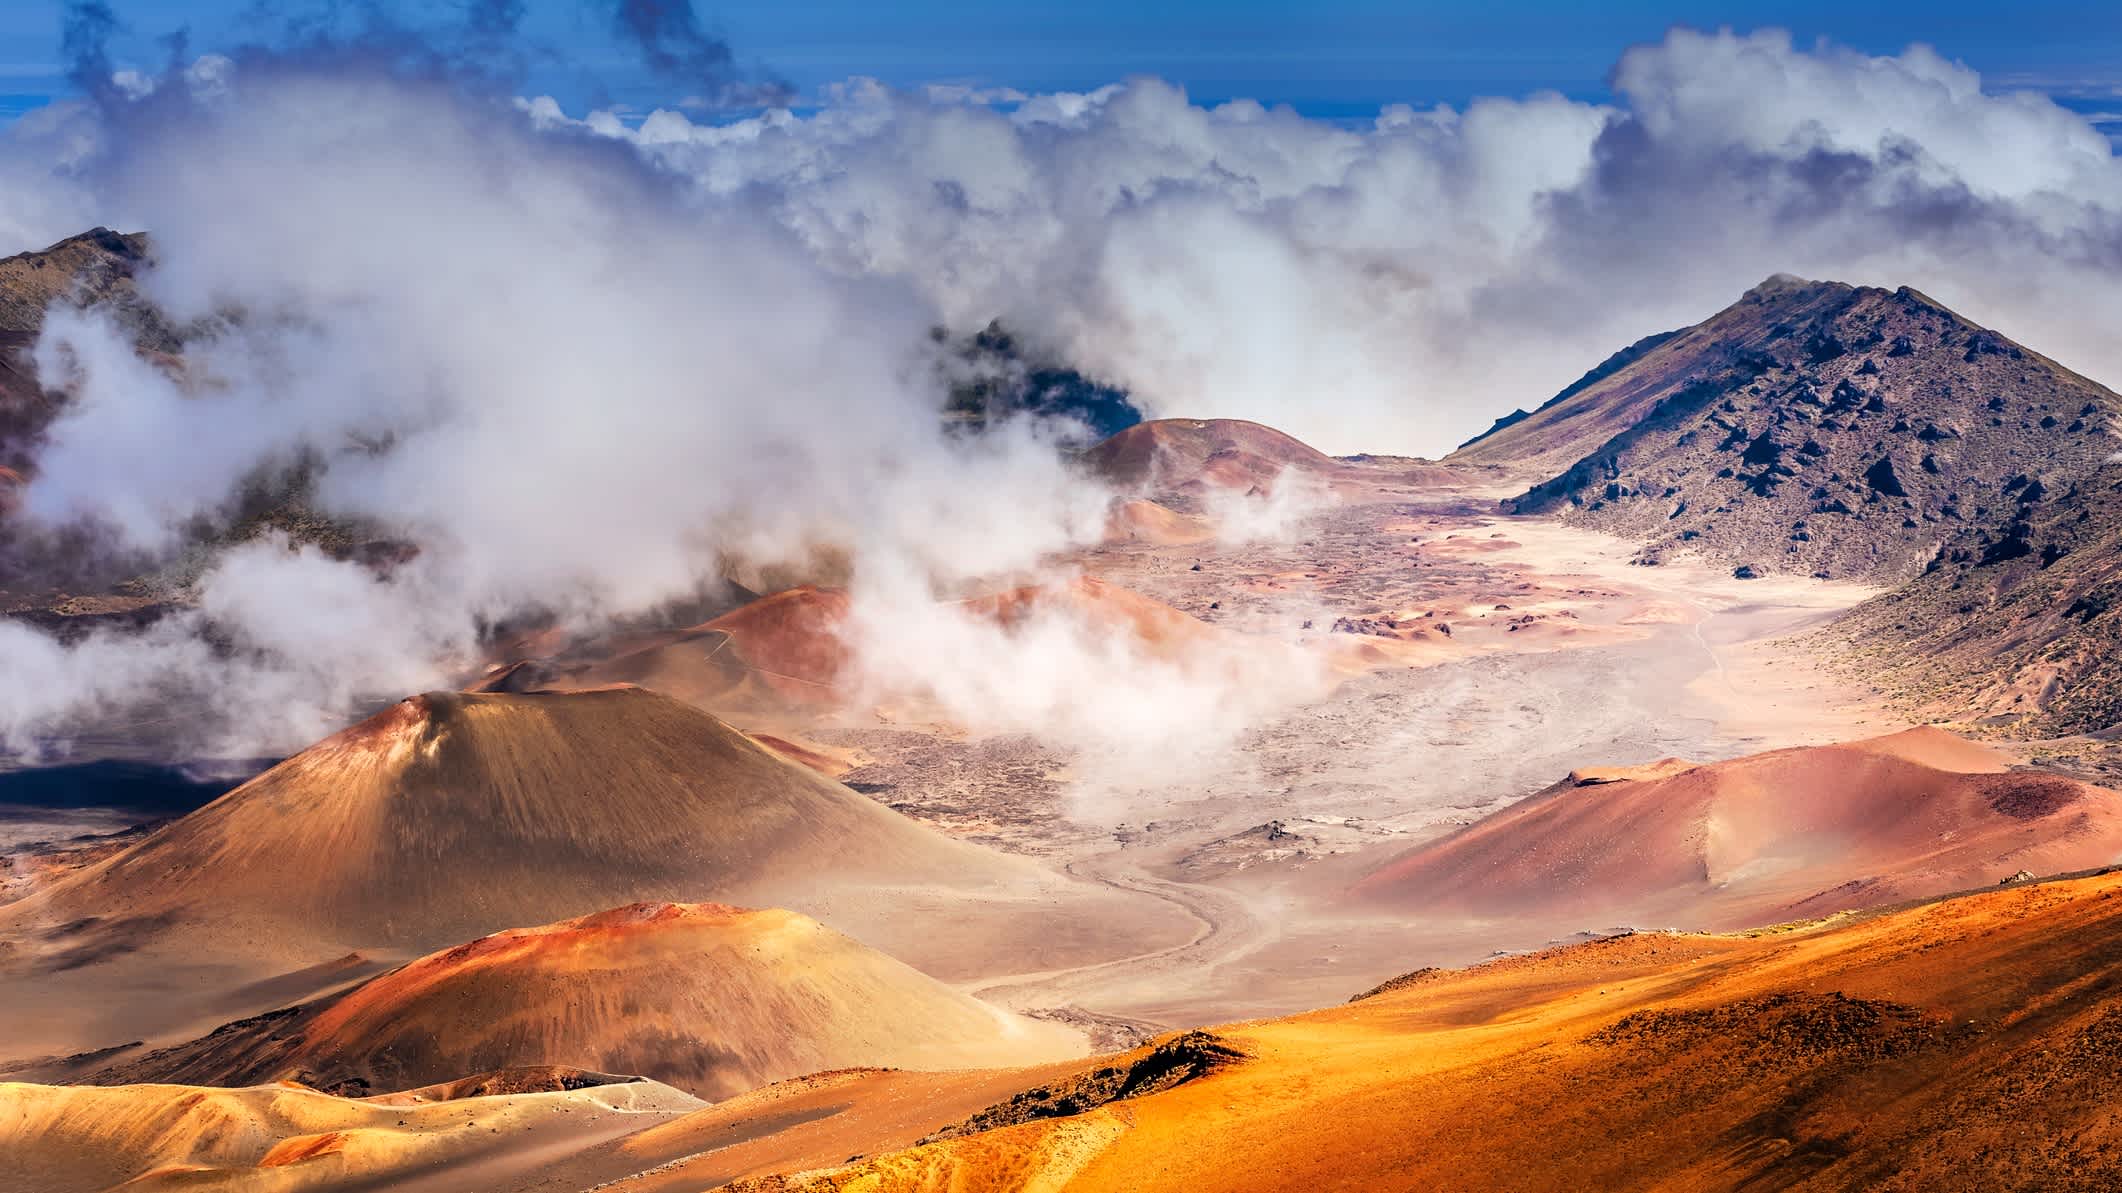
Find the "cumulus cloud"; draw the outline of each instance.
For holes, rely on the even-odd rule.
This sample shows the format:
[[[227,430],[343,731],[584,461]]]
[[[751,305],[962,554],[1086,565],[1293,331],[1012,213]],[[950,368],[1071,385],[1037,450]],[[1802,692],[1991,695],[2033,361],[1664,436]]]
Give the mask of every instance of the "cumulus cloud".
[[[122,735],[137,745],[180,748],[204,758],[248,758],[306,743],[343,727],[347,712],[383,692],[418,691],[432,685],[438,668],[463,663],[472,643],[457,606],[417,574],[385,579],[275,537],[231,549],[202,577],[196,605],[136,632],[99,632],[67,644],[22,623],[0,620],[0,659],[11,681],[0,697],[0,746],[31,761],[67,751],[66,730],[86,726]]]
[[[2099,315],[2118,295],[2122,178],[2107,140],[2084,119],[2034,94],[1987,94],[1977,74],[1920,46],[1885,58],[1793,45],[1788,35],[1677,32],[1621,55],[1609,107],[1542,95],[1423,110],[1393,105],[1366,129],[1345,128],[1243,100],[1205,108],[1168,83],[1144,78],[1089,94],[1034,96],[1003,112],[854,82],[809,117],[777,112],[730,125],[657,112],[636,128],[593,118],[588,126],[635,144],[717,197],[762,192],[824,263],[845,275],[901,277],[958,326],[998,317],[1167,414],[1255,417],[1337,451],[1440,453],[1510,408],[1540,402],[1620,344],[1704,317],[1773,272],[1922,289],[2091,374],[2122,380],[2122,353]],[[566,122],[553,104],[532,107],[550,125]]]
[[[187,339],[182,363],[144,360],[108,312],[55,312],[35,359],[72,399],[48,432],[20,516],[48,526],[96,524],[131,551],[168,552],[258,476],[307,474],[319,506],[421,544],[418,556],[384,576],[268,541],[226,556],[201,587],[201,607],[135,638],[96,637],[70,648],[8,626],[0,650],[15,684],[0,719],[15,744],[160,692],[213,692],[193,713],[220,732],[264,719],[279,746],[370,696],[394,696],[444,675],[493,623],[530,609],[580,621],[646,608],[692,588],[726,556],[771,562],[830,547],[855,559],[860,622],[922,629],[899,660],[953,706],[1091,741],[1228,697],[1215,671],[1148,673],[1127,647],[1059,622],[998,645],[914,602],[1001,576],[1039,576],[1053,553],[1098,536],[1106,497],[1066,470],[1048,430],[1021,424],[975,439],[939,434],[931,324],[969,332],[993,320],[1166,415],[1255,417],[1333,450],[1440,452],[1514,406],[1535,404],[1622,343],[1703,317],[1773,271],[1920,288],[2098,378],[2122,379],[2122,350],[2103,323],[2122,291],[2122,172],[2096,129],[2039,97],[1985,93],[1976,74],[1919,47],[1888,58],[1793,45],[1785,35],[1678,32],[1620,57],[1609,106],[1544,94],[1423,110],[1396,105],[1356,130],[1244,101],[1205,107],[1154,78],[1069,95],[895,90],[857,79],[812,110],[716,121],[660,110],[638,124],[493,89],[492,75],[309,42],[297,53],[242,51],[114,85],[0,129],[0,234],[27,248],[94,224],[151,229],[158,258],[139,289]],[[727,72],[727,50],[663,8],[614,9],[677,69]],[[1244,533],[1279,534],[1312,508],[1295,487],[1273,504],[1221,512]],[[478,37],[506,38],[515,9],[476,5]],[[1084,683],[1150,675],[1130,696]]]
[[[384,584],[354,565],[262,549],[228,559],[205,586],[201,610],[120,667],[116,638],[68,652],[33,651],[47,675],[38,706],[55,722],[106,706],[129,686],[144,698],[199,657],[174,653],[185,632],[219,626],[224,655],[307,689],[309,707],[342,708],[357,694],[396,694],[470,647],[479,627],[528,608],[582,617],[641,609],[694,587],[726,555],[767,563],[834,546],[918,571],[936,586],[1034,566],[1051,551],[1098,532],[1105,498],[1070,472],[1039,426],[1017,425],[971,440],[941,434],[927,304],[894,280],[854,281],[824,271],[790,233],[745,204],[696,204],[683,185],[624,145],[574,131],[540,131],[514,107],[437,80],[266,58],[242,63],[210,91],[178,81],[102,100],[97,149],[78,171],[96,222],[129,221],[155,229],[156,265],[137,284],[170,323],[190,329],[181,366],[141,356],[110,312],[55,310],[35,353],[42,375],[72,398],[47,430],[20,516],[52,526],[94,520],[135,550],[173,551],[201,517],[223,517],[246,479],[304,469],[323,511],[364,518],[421,549]],[[13,718],[17,739],[47,727],[25,707]]]
[[[860,646],[858,680],[866,699],[933,709],[949,722],[987,732],[1025,733],[1080,751],[1072,767],[1079,813],[1105,816],[1126,804],[1099,794],[1181,780],[1210,761],[1235,762],[1229,753],[1245,731],[1327,691],[1332,678],[1324,657],[1278,640],[1271,631],[1251,634],[1210,627],[1136,596],[1051,570],[1034,586],[957,602],[928,599],[922,578],[885,566],[860,573],[852,591],[850,638]]]

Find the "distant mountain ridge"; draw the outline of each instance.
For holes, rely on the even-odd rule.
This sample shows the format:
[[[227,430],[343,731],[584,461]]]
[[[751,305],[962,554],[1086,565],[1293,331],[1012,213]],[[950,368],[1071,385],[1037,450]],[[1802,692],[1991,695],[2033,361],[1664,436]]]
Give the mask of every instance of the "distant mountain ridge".
[[[1501,432],[1566,401],[1578,393],[1633,363],[1647,353],[1680,334],[1686,329],[1676,329],[1647,336],[1610,356],[1533,411],[1519,409],[1497,419],[1487,431],[1459,445],[1458,451],[1464,451],[1491,438]]]
[[[1909,288],[1891,291],[1776,275],[1700,325],[1633,344],[1532,414],[1500,426],[1448,457],[1452,463],[1501,464],[1542,478],[1508,506],[1519,513],[1555,513],[1574,522],[1646,540],[1647,561],[1670,549],[1689,549],[1757,570],[1893,581],[1913,577],[1941,552],[1973,542],[1976,553],[2013,550],[2045,502],[2101,467],[2118,446],[2109,425],[2122,411],[2122,397]]]
[[[1645,541],[1641,562],[1686,550],[1750,569],[1870,580],[1896,586],[1843,618],[1823,635],[1894,696],[1925,715],[1987,722],[2031,736],[2104,731],[2122,722],[2122,397],[1907,287],[1893,291],[1776,276],[1699,325],[1632,344],[1535,411],[1508,416],[1448,460],[1505,467],[1538,479],[1506,508],[1546,514]]]

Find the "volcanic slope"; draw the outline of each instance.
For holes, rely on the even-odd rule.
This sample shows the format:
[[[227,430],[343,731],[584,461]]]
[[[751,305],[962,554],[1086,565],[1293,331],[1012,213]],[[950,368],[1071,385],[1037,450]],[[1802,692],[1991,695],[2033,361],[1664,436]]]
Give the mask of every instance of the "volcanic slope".
[[[1561,934],[1620,922],[1690,928],[1733,929],[1991,885],[2022,870],[2048,875],[2122,862],[2122,794],[2042,771],[2008,771],[2005,756],[1937,729],[1921,728],[1861,742],[1775,751],[1699,767],[1670,760],[1649,768],[1584,771],[1449,836],[1417,847],[1375,870],[1355,887],[1359,899],[1420,913],[1505,918]]]
[[[945,1069],[1030,1063],[1083,1055],[1084,1039],[1069,1029],[1001,1012],[798,914],[705,904],[637,904],[542,927],[505,931],[419,959],[345,992],[297,1008],[225,1026],[205,1037],[86,1077],[98,1085],[165,1081],[238,1087],[288,1079],[332,1092],[362,1094],[446,1082],[472,1072],[556,1065],[644,1076],[704,1097],[720,1099],[770,1082],[813,1072],[857,1066]]]
[[[1165,903],[1058,877],[1032,863],[947,838],[764,749],[706,713],[647,690],[625,688],[575,693],[431,694],[406,700],[295,757],[123,851],[0,910],[0,998],[18,1000],[14,1048],[75,1051],[217,1023],[288,1001],[243,1004],[209,999],[214,983],[255,980],[343,955],[407,956],[512,926],[547,922],[640,901],[715,901],[797,909],[947,980],[1104,960],[1185,940],[1193,921]]]
[[[499,927],[594,911],[634,899],[787,893],[834,881],[953,882],[1008,881],[1014,865],[940,836],[761,748],[709,715],[644,689],[622,688],[574,693],[500,694],[431,693],[406,700],[309,749],[102,864],[19,905],[69,916],[121,907],[136,915],[172,914],[271,937],[352,947],[441,945]]]
[[[1888,913],[1735,937],[1640,934],[1490,962],[1464,971],[1411,973],[1339,1009],[1217,1028],[1193,1050],[1232,1058],[1138,1095],[1081,1082],[1082,1097],[1019,1096],[917,1147],[832,1168],[737,1182],[736,1193],[1018,1191],[1068,1188],[1071,1193],[1483,1189],[1536,1193],[1600,1189],[2090,1193],[2122,1184],[2122,1128],[2111,1087],[2122,1041],[2122,875],[2110,874],[1982,892]]]
[[[772,718],[776,713],[833,706],[847,696],[852,656],[842,636],[849,609],[849,596],[843,589],[803,585],[759,597],[699,625],[612,648],[594,647],[553,681],[557,687],[635,682],[727,716]]]
[[[1108,516],[1105,540],[1112,543],[1140,543],[1152,546],[1192,546],[1212,541],[1217,534],[1214,524],[1201,516],[1181,513],[1152,501],[1138,498],[1117,504]]]
[[[501,687],[529,669],[535,686],[566,689],[613,682],[640,683],[751,727],[801,728],[834,711],[847,710],[859,695],[886,701],[920,700],[920,690],[895,688],[887,675],[864,674],[850,639],[850,599],[845,590],[804,586],[761,597],[699,626],[608,651],[591,647],[588,661],[554,667],[527,664],[496,670],[485,683]],[[1066,620],[1142,656],[1185,666],[1225,670],[1252,654],[1275,654],[1273,643],[1256,643],[1150,598],[1088,575],[988,592],[952,603],[966,617],[1016,633],[1030,624]],[[925,708],[919,715],[943,715]]]
[[[2116,447],[2110,424],[2122,411],[2122,397],[1993,331],[1979,327],[1916,291],[1855,287],[1778,275],[1704,322],[1617,358],[1539,410],[1502,426],[1455,452],[1446,463],[1507,465],[1540,480],[1511,505],[1520,513],[1554,512],[1587,526],[1647,540],[1646,556],[1684,547],[1765,571],[1898,581],[1916,574],[1951,538],[2000,532],[2103,466]]]
[[[2007,526],[1967,530],[1943,545],[1920,577],[1853,610],[1825,633],[1869,682],[1881,684],[1920,715],[1985,720],[1986,727],[2027,736],[2104,733],[2122,726],[2122,455],[2058,490],[2031,481],[2018,492],[2039,485],[2032,499],[2017,501],[2018,516]],[[2107,773],[2122,771],[2111,755]]]
[[[52,397],[38,382],[28,355],[52,306],[70,301],[87,304],[107,300],[134,322],[148,344],[159,349],[174,348],[165,333],[148,334],[147,319],[134,296],[132,275],[147,262],[148,245],[143,234],[123,235],[100,227],[36,251],[0,258],[0,466],[26,470],[34,435],[58,409]]]
[[[1175,661],[1209,658],[1216,652],[1248,649],[1237,635],[1169,605],[1090,575],[1078,575],[1063,581],[1012,588],[968,600],[963,605],[970,614],[991,619],[1009,631],[1041,617],[1068,617],[1103,630],[1146,656]],[[1272,644],[1262,644],[1250,648],[1267,652]]]
[[[1137,424],[1107,438],[1085,452],[1082,460],[1091,470],[1120,488],[1153,492],[1196,492],[1209,487],[1241,490],[1270,486],[1287,468],[1328,475],[1344,467],[1338,461],[1278,430],[1243,420],[1162,419]]]

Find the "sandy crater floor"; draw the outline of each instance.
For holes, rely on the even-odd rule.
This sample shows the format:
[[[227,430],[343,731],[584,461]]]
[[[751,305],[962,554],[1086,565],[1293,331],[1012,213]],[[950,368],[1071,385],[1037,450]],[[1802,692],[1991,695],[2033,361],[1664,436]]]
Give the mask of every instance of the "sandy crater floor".
[[[1483,492],[1347,488],[1288,541],[1245,545],[1107,546],[1081,558],[1085,572],[1233,629],[1340,652],[1375,644],[1375,655],[1321,699],[1300,701],[1216,754],[1114,783],[1096,763],[1022,738],[961,739],[911,728],[833,734],[872,759],[845,780],[891,806],[956,834],[1044,858],[1074,874],[1182,907],[1199,925],[1190,943],[1094,966],[969,983],[982,996],[1015,1009],[1078,1021],[1107,1043],[1138,1031],[1284,1013],[1339,1001],[1394,973],[1547,943],[1549,932],[1359,916],[1342,906],[1341,889],[1389,856],[1541,789],[1580,765],[1640,763],[1674,755],[1702,761],[1890,731],[1902,724],[1786,642],[1872,594],[1862,585],[1784,578],[1745,581],[1699,561],[1632,566],[1633,544],[1549,520],[1499,517]],[[1338,619],[1393,637],[1335,631]]]

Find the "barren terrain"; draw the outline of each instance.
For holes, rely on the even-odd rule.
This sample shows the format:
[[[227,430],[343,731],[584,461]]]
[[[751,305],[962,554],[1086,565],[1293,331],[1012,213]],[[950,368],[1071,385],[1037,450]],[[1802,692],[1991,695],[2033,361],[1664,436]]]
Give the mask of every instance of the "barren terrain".
[[[1294,1010],[1344,996],[1414,959],[1447,963],[1547,942],[1545,930],[1480,930],[1415,915],[1373,916],[1342,901],[1339,889],[1384,859],[1542,789],[1581,765],[1639,763],[1676,755],[1711,761],[1774,746],[1821,743],[1900,728],[1869,697],[1784,643],[1871,595],[1865,586],[1781,576],[1746,582],[1709,563],[1633,566],[1634,544],[1548,519],[1494,513],[1494,483],[1408,483],[1392,461],[1342,466],[1333,493],[1289,539],[1240,545],[1116,542],[1081,558],[1085,572],[1240,633],[1325,653],[1344,674],[1331,692],[1245,734],[1236,748],[1116,782],[1090,760],[1015,737],[968,739],[941,725],[841,730],[821,735],[868,758],[843,778],[858,790],[950,833],[1046,860],[1076,875],[1165,901],[1193,918],[1193,940],[1152,953],[1059,972],[1035,971],[980,983],[981,995],[1033,1014],[1078,1014],[1150,1030]]]

